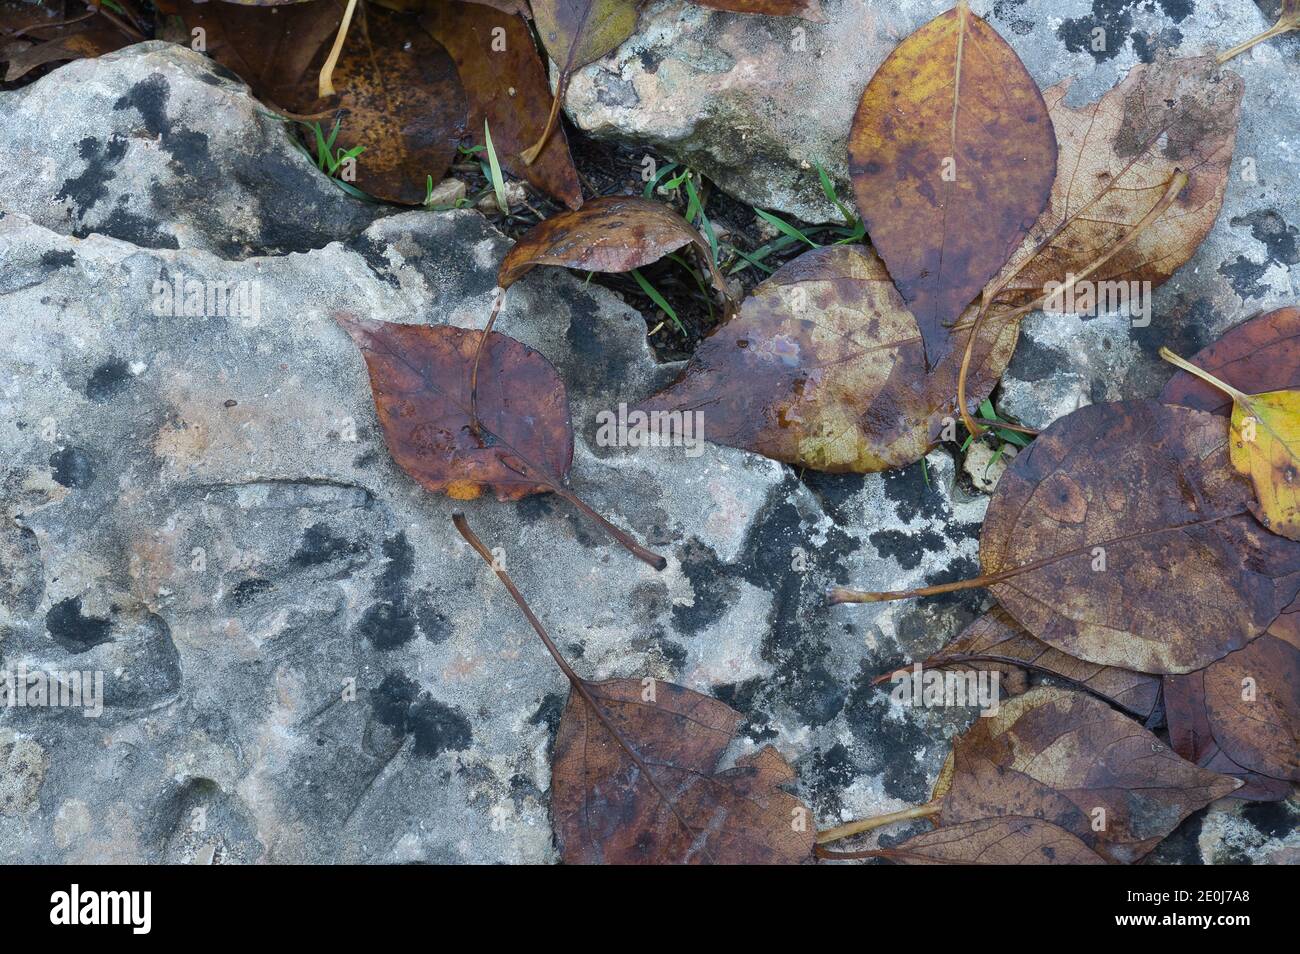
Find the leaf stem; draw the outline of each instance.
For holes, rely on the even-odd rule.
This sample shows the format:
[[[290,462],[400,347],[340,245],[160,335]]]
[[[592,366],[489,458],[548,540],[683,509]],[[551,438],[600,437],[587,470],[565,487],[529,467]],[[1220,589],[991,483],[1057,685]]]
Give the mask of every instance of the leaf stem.
[[[318,80],[318,97],[323,98],[334,95],[335,89],[332,83],[332,74],[342,51],[356,4],[358,0],[348,0],[334,43],[328,56],[321,69]]]
[[[822,845],[854,836],[863,832],[899,822],[936,815],[940,810],[941,804],[938,800],[891,813],[853,821],[819,832],[816,838],[816,845]]]
[[[495,321],[502,306],[505,292],[504,288],[498,288],[488,321],[480,335],[471,369],[470,380],[470,428],[475,437],[481,439],[482,434],[480,420],[478,414],[478,373],[481,359],[487,342],[492,332]]]
[[[1235,46],[1221,54],[1216,59],[1217,64],[1221,65],[1260,43],[1293,30],[1300,28],[1300,23],[1287,23],[1280,19],[1278,23],[1267,30]]]
[[[1168,362],[1200,379],[1231,396],[1237,403],[1246,406],[1249,402],[1249,396],[1238,390],[1201,368],[1184,359],[1166,347],[1161,346],[1159,350],[1159,356]]]
[[[559,112],[570,80],[569,72],[566,70],[561,73],[546,124],[537,142],[521,153],[520,157],[526,165],[532,165],[536,160],[547,143],[558,123]]]

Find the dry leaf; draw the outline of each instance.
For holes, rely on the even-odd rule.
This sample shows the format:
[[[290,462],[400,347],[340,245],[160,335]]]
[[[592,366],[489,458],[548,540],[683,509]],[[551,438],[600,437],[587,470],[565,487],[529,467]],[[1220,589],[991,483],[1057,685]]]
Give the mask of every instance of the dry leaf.
[[[853,123],[849,144],[850,172],[858,204],[871,240],[921,329],[928,366],[934,367],[951,349],[952,326],[984,286],[1002,268],[1046,206],[1056,170],[1056,141],[1042,94],[1014,52],[996,32],[959,0],[957,7],[935,18],[903,41],[883,63],[866,88]]]
[[[792,16],[815,22],[825,22],[825,16],[820,7],[820,0],[691,0],[694,4],[724,11],[747,14],[758,14],[777,17]]]
[[[468,127],[481,146],[485,119],[490,126],[496,151],[503,169],[526,180],[574,210],[582,205],[582,190],[562,128],[551,138],[531,166],[518,155],[540,137],[553,102],[548,78],[526,22],[519,17],[506,15],[480,3],[434,3],[419,21],[452,56],[469,101]]]
[[[1190,358],[1191,363],[1238,389],[1268,391],[1300,388],[1300,307],[1287,307],[1261,314],[1233,328],[1219,339]],[[1227,416],[1232,412],[1233,400],[1226,392],[1181,369],[1168,382],[1158,398],[1162,403],[1183,405]]]
[[[879,259],[864,247],[845,245],[811,250],[780,268],[744,301],[738,314],[701,343],[679,380],[640,406],[645,411],[701,411],[704,435],[711,441],[756,452],[780,461],[827,471],[874,471],[911,464],[935,445],[945,422],[954,420],[959,354],[951,354],[927,375],[920,332]],[[988,395],[1010,359],[1018,333],[1018,322],[990,322],[981,330],[968,397],[975,404]]]
[[[1122,863],[1133,863],[1152,849],[1191,813],[1238,788],[1240,782],[1185,761],[1137,723],[1087,694],[1042,686],[1003,703],[995,715],[979,719],[955,742],[952,756],[934,796],[940,807],[937,819],[940,828],[1002,816],[1025,816],[1041,819],[1069,831],[1105,858]]]
[[[1004,816],[946,826],[914,836],[894,847],[853,852],[818,851],[821,857],[836,860],[877,857],[903,864],[1080,865],[1099,865],[1108,863],[1076,836],[1057,826],[1036,818]]]
[[[981,561],[986,575],[1005,575],[990,588],[1000,604],[1033,635],[1069,655],[1094,663],[1150,673],[1188,672],[1206,666],[1261,634],[1300,591],[1300,546],[1264,530],[1248,512],[1254,500],[1249,483],[1234,472],[1228,458],[1226,421],[1208,413],[1144,400],[1089,406],[1058,420],[1016,457],[999,482],[988,509],[981,538]]]
[[[1079,274],[1130,232],[1160,200],[1174,174],[1181,169],[1190,178],[1172,205],[1136,239],[1087,278],[1099,295],[1103,281],[1162,283],[1187,262],[1208,233],[1221,208],[1232,157],[1244,84],[1235,74],[1219,70],[1211,56],[1158,61],[1134,66],[1125,79],[1096,102],[1074,108],[1064,104],[1072,79],[1053,86],[1044,93],[1058,141],[1057,173],[1048,207],[1006,267],[1016,275],[1006,283],[1004,297],[1019,302],[1042,297],[1050,283],[1064,283],[1070,275]],[[1088,297],[1081,288],[1072,296],[1076,310],[1089,310]]]

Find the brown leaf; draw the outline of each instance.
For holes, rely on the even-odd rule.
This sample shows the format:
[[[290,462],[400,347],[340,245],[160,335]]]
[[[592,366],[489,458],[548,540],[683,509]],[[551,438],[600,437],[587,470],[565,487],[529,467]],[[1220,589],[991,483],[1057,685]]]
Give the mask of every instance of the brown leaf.
[[[825,22],[826,18],[820,7],[820,0],[690,0],[695,4],[719,10],[747,14],[757,14],[779,17],[792,16],[815,22]]]
[[[1079,865],[1100,865],[1108,863],[1076,836],[1057,826],[1036,818],[1004,816],[946,826],[914,836],[894,847],[857,852],[826,852],[822,857],[842,859],[880,857],[902,864]]]
[[[318,99],[316,69],[304,76],[297,97],[286,107],[298,113],[314,114],[337,108],[345,111],[336,147],[346,149],[364,145],[365,151],[356,159],[356,187],[380,199],[418,206],[425,198],[427,177],[438,183],[450,166],[464,132],[468,108],[466,97],[450,55],[422,28],[414,16],[389,11],[371,4],[360,4],[333,74],[334,96]],[[322,49],[316,58],[322,61],[326,51]]]
[[[1258,392],[1300,388],[1300,307],[1287,307],[1261,314],[1233,328],[1219,339],[1190,358],[1190,362],[1235,387],[1248,392]],[[1179,370],[1168,382],[1158,398],[1162,403],[1183,405],[1226,416],[1232,413],[1233,401],[1230,396],[1188,372]]]
[[[1284,798],[1300,777],[1300,601],[1279,617],[1266,634],[1197,673],[1165,677],[1166,715],[1172,745],[1179,754],[1200,764],[1228,764],[1254,788],[1263,787]],[[1244,790],[1239,795],[1249,797]]]
[[[807,252],[779,269],[744,301],[738,314],[703,341],[676,383],[640,405],[646,411],[701,411],[705,437],[715,442],[756,452],[777,460],[825,471],[874,471],[911,464],[934,447],[945,421],[954,419],[960,354],[951,353],[927,375],[920,330],[894,287],[879,258],[862,246],[832,246]],[[1018,322],[989,322],[981,329],[967,396],[973,407],[989,394],[1009,361],[1018,335]]]
[[[537,265],[552,265],[597,272],[624,272],[647,265],[688,244],[694,244],[708,264],[712,262],[710,249],[698,232],[678,214],[666,205],[639,197],[607,196],[587,202],[580,210],[561,213],[541,222],[522,237],[502,261],[497,275],[500,287],[508,287]],[[711,268],[715,287],[726,297],[726,284],[715,268]]]
[[[0,62],[7,64],[2,81],[14,82],[40,66],[76,59],[97,57],[117,50],[141,38],[132,34],[127,26],[118,27],[102,13],[81,4],[75,4],[70,14],[67,4],[60,2],[41,4],[0,2]]]
[[[1064,679],[1121,707],[1143,720],[1151,715],[1159,698],[1161,685],[1159,676],[1085,662],[1061,652],[1036,639],[1022,628],[1001,607],[996,607],[969,625],[954,641],[925,660],[922,665],[926,668],[989,668],[1022,667]]]
[[[462,514],[452,517],[456,528],[497,575],[572,686],[557,735],[552,760],[551,810],[562,858],[569,863],[797,863],[811,860],[815,832],[807,807],[777,786],[793,781],[795,773],[771,745],[737,759],[733,769],[719,767],[744,717],[719,701],[682,687],[652,679],[617,679],[596,683],[579,678],[489,548],[473,532]]]
[[[1191,813],[1236,789],[1240,782],[1199,767],[1177,755],[1140,725],[1087,694],[1043,686],[1004,702],[995,714],[978,720],[954,743],[951,771],[934,795],[940,800],[939,828],[1001,816],[1027,816],[1047,821],[1070,832],[1106,859],[1129,864],[1145,855]]]
[[[717,699],[668,683],[654,681],[654,702],[643,701],[646,688],[641,679],[617,679],[586,685],[615,727],[644,760],[663,791],[671,793],[675,813],[640,774],[629,755],[597,721],[580,695],[571,691],[557,736],[552,763],[552,816],[563,860],[567,863],[652,863],[790,864],[810,860],[814,834],[809,813],[795,797],[777,788],[794,780],[794,771],[771,745],[740,758],[732,769],[718,768],[744,717]]]
[[[529,182],[574,210],[582,205],[582,191],[562,128],[552,136],[531,166],[518,155],[540,137],[553,102],[548,79],[527,23],[519,17],[506,15],[479,3],[443,3],[433,5],[421,18],[420,22],[452,56],[469,100],[469,129],[476,143],[483,144],[484,120],[490,125],[495,149],[503,168]]]
[[[997,601],[1034,636],[1072,656],[1098,664],[1151,673],[1188,672],[1205,666],[1259,636],[1300,591],[1300,545],[1265,531],[1247,511],[1254,497],[1250,484],[1234,472],[1228,458],[1227,421],[1203,412],[1145,400],[1089,406],[1058,420],[1016,457],[1000,480],[987,512],[981,539],[981,561]]]
[[[339,323],[364,353],[384,439],[396,463],[428,490],[461,500],[475,499],[486,489],[505,501],[552,489],[551,480],[566,477],[572,463],[573,435],[565,386],[553,366],[538,352],[505,335],[493,332],[483,353],[479,381],[479,418],[489,436],[477,439],[470,428],[468,369],[474,359],[481,332],[450,326],[416,326],[340,317]]]
[[[160,9],[180,17],[188,32],[198,28],[204,30],[206,54],[239,76],[260,100],[281,107],[300,100],[300,83],[312,61],[336,32],[342,15],[342,4],[336,0],[325,0],[269,6],[207,0],[163,0]]]
[[[1014,52],[996,32],[959,0],[957,7],[935,18],[903,41],[877,70],[862,96],[849,139],[850,175],[867,231],[922,331],[928,366],[934,366],[951,350],[951,326],[1020,244],[1047,203],[1056,170],[1056,142],[1042,94]]]
[[[1131,230],[1158,203],[1175,172],[1181,169],[1190,178],[1172,205],[1134,241],[1088,277],[1094,288],[1111,281],[1163,283],[1192,256],[1211,228],[1221,208],[1233,151],[1244,83],[1235,74],[1219,70],[1212,56],[1165,60],[1133,66],[1126,79],[1093,103],[1071,108],[1064,101],[1072,80],[1065,81],[1044,92],[1058,143],[1057,173],[1048,207],[1006,267],[1017,274],[1005,285],[1004,298],[1029,301],[1042,295],[1050,282],[1064,283],[1069,275],[1080,273]],[[1077,290],[1073,299],[1076,309],[1088,309],[1087,297]]]

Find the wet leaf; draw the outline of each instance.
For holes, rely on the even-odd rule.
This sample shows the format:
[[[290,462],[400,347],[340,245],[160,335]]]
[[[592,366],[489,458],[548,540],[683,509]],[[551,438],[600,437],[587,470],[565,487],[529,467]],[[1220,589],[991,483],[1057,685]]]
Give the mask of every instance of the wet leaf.
[[[1190,362],[1230,385],[1244,391],[1270,391],[1300,388],[1300,307],[1288,307],[1261,314],[1233,328],[1219,339],[1190,358]],[[1162,403],[1183,405],[1227,416],[1231,414],[1234,400],[1227,393],[1186,371],[1179,370],[1168,382],[1158,398]]]
[[[540,138],[522,155],[526,164],[535,161],[558,122],[558,115],[572,73],[608,53],[626,40],[636,28],[638,0],[532,0],[531,6],[538,35],[551,60],[559,66],[560,73],[552,109]]]
[[[784,864],[811,861],[815,833],[809,811],[798,799],[777,787],[795,780],[794,771],[771,745],[741,756],[731,768],[720,767],[725,754],[735,741],[743,716],[720,701],[682,687],[653,679],[584,680],[572,669],[499,562],[469,527],[462,514],[453,518],[459,532],[498,576],[570,682],[571,690],[556,738],[552,760],[551,812],[562,857],[566,863],[649,864],[683,863]]]
[[[1058,420],[1016,457],[999,482],[987,512],[980,544],[982,566],[999,603],[1033,635],[1076,659],[1148,673],[1190,672],[1239,649],[1266,629],[1300,590],[1300,545],[1268,532],[1248,513],[1254,497],[1248,482],[1235,473],[1229,461],[1227,421],[1207,413],[1143,400],[1089,406]]]
[[[924,668],[984,669],[989,668],[1022,668],[1064,679],[1125,709],[1143,721],[1153,713],[1159,698],[1161,685],[1160,677],[1109,666],[1101,666],[1074,658],[1047,645],[1025,631],[1001,607],[996,607],[972,623],[951,643],[924,661]]]
[[[1266,634],[1204,669],[1190,674],[1164,677],[1167,722],[1172,746],[1186,759],[1244,778],[1248,785],[1235,795],[1267,799],[1286,798],[1300,773],[1300,602],[1279,617]]]
[[[759,14],[779,17],[792,16],[815,22],[825,22],[825,17],[820,6],[820,0],[690,0],[695,4],[719,10],[747,14]]]
[[[952,325],[1021,243],[1047,203],[1056,170],[1056,141],[1042,94],[1014,52],[996,32],[959,0],[957,7],[935,18],[902,42],[877,71],[866,88],[852,125],[849,143],[850,172],[858,205],[871,240],[921,329],[928,365],[933,367],[951,350]]]
[[[364,145],[364,152],[356,159],[356,187],[380,199],[419,206],[425,198],[427,176],[439,182],[449,168],[465,130],[468,103],[451,57],[419,24],[415,16],[392,12],[371,4],[361,4],[332,75],[336,95],[317,98],[315,69],[304,76],[297,97],[287,108],[299,113],[314,114],[337,108],[344,111],[337,146],[342,150]]]
[[[1095,102],[1074,108],[1064,104],[1072,79],[1053,86],[1044,93],[1058,141],[1057,173],[1048,207],[1006,268],[1017,273],[1006,284],[1003,297],[1015,301],[1037,299],[1054,283],[1064,283],[1069,275],[1080,274],[1135,227],[1160,200],[1177,170],[1187,173],[1188,181],[1171,206],[1130,244],[1087,277],[1095,298],[1107,292],[1106,282],[1148,282],[1157,287],[1188,261],[1208,233],[1221,208],[1234,147],[1244,83],[1233,73],[1219,70],[1212,56],[1165,60],[1134,66],[1125,79]],[[1065,309],[1091,310],[1086,289],[1056,304]]]
[[[1225,392],[1233,401],[1230,430],[1231,461],[1236,471],[1250,478],[1256,492],[1257,502],[1252,509],[1258,519],[1272,531],[1293,540],[1300,540],[1300,390],[1281,390],[1250,394],[1245,393],[1161,347],[1160,356]]]
[[[845,245],[812,250],[783,266],[750,294],[734,317],[701,343],[679,380],[640,406],[647,411],[701,411],[704,436],[710,440],[817,470],[870,472],[911,464],[931,449],[954,418],[960,353],[951,353],[931,372],[926,374],[921,333],[878,258],[864,247]],[[988,395],[1009,361],[1018,335],[1018,322],[988,322],[981,330],[967,394],[973,408]]]
[[[587,202],[580,210],[560,213],[540,223],[521,238],[502,261],[497,275],[500,287],[508,287],[537,265],[552,265],[597,272],[625,272],[647,265],[691,243],[699,250],[706,264],[713,262],[709,246],[696,230],[672,209],[663,204],[638,197],[606,196]],[[724,298],[728,293],[722,276],[713,267],[714,286]]]
[[[471,433],[468,370],[475,356],[481,332],[446,325],[422,326],[379,322],[358,318],[337,319],[364,354],[384,439],[396,463],[428,490],[466,501],[487,491],[506,501],[553,489],[550,480],[567,476],[573,456],[573,439],[566,389],[554,367],[540,353],[505,335],[492,332],[480,364],[478,412],[487,434],[482,440]]]
[[[40,66],[82,58],[94,58],[119,49],[143,37],[129,33],[127,27],[118,27],[103,15],[82,4],[74,4],[72,10],[60,0],[41,4],[6,2],[0,4],[0,63],[7,64],[2,81],[14,82]]]
[[[846,859],[880,857],[901,864],[1082,865],[1099,865],[1108,863],[1076,836],[1057,826],[1036,818],[1018,817],[995,817],[947,826],[914,836],[893,847],[856,852],[818,852],[825,858]]]
[[[523,162],[519,154],[540,138],[553,101],[544,63],[540,59],[527,23],[518,16],[510,16],[478,3],[442,3],[432,5],[419,21],[452,56],[469,101],[469,129],[481,146],[485,119],[492,130],[495,147],[504,169],[526,180],[574,210],[583,204],[581,188],[562,128],[550,138],[532,165]]]
[[[978,719],[958,740],[933,797],[941,803],[937,819],[941,831],[953,825],[1006,816],[1040,818],[1070,832],[1107,860],[1130,864],[1146,854],[1190,814],[1239,787],[1239,781],[1197,766],[1177,755],[1136,722],[1085,693],[1042,686],[1003,703],[995,715]]]

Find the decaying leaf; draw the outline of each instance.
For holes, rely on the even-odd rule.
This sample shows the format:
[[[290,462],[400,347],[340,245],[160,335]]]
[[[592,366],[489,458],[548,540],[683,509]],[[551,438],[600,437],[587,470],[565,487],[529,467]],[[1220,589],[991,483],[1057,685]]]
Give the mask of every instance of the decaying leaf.
[[[487,490],[502,500],[517,500],[534,493],[554,492],[592,519],[637,558],[661,570],[667,561],[636,542],[629,534],[611,524],[564,485],[573,457],[573,435],[565,386],[552,365],[540,353],[507,336],[448,326],[420,326],[381,322],[341,315],[335,318],[363,352],[384,440],[398,465],[430,491],[461,500],[475,499]],[[477,416],[471,412],[472,369],[477,369]]]
[[[825,17],[820,6],[820,0],[690,0],[695,4],[719,10],[749,14],[760,14],[770,16],[792,16],[815,22],[825,22]]]
[[[1205,666],[1259,636],[1300,591],[1300,546],[1263,529],[1248,512],[1254,498],[1249,484],[1234,472],[1229,461],[1226,421],[1208,413],[1147,400],[1088,406],[1056,421],[1014,460],[1000,480],[986,515],[980,546],[982,567],[998,602],[1033,635],[1069,655],[1098,664],[1151,673],[1188,672]]]
[[[572,73],[610,52],[630,36],[636,27],[638,0],[532,0],[531,6],[538,35],[549,56],[561,69],[552,107],[541,136],[536,143],[521,155],[525,163],[534,163],[558,122],[559,110],[563,102]]]
[[[878,857],[902,864],[1080,865],[1099,865],[1108,863],[1076,836],[1057,826],[1037,818],[1004,816],[946,826],[914,836],[891,848],[841,852],[819,851],[820,857],[842,860]]]
[[[756,452],[777,460],[825,471],[873,471],[907,465],[923,457],[939,439],[944,423],[954,420],[959,353],[951,353],[927,374],[921,332],[877,256],[859,245],[816,248],[783,266],[749,295],[738,314],[701,343],[678,381],[640,406],[645,411],[701,411],[704,435],[711,441]],[[1010,359],[1018,334],[1018,322],[990,322],[981,329],[968,396],[974,405],[989,394]]]
[[[921,329],[928,366],[934,367],[951,349],[952,325],[1020,244],[1047,204],[1056,171],[1056,140],[1043,96],[1015,53],[995,31],[960,0],[956,7],[926,24],[901,43],[879,68],[864,91],[849,138],[850,170],[858,205],[871,240]]]
[[[1085,693],[1041,686],[1003,703],[995,715],[979,719],[955,742],[950,764],[935,791],[940,828],[1002,816],[1039,818],[1069,831],[1107,860],[1131,864],[1151,850],[1188,815],[1239,787],[1240,782],[1185,761],[1137,723]]]
[[[519,154],[540,137],[553,102],[548,78],[526,22],[518,16],[510,16],[478,3],[433,3],[419,21],[452,56],[469,101],[468,127],[480,145],[485,119],[491,129],[495,148],[502,166],[573,209],[582,205],[582,191],[562,128],[551,137],[532,164],[526,164]]]
[[[479,418],[490,437],[482,441],[470,432],[468,370],[478,347],[480,332],[447,325],[433,326],[402,325],[357,318],[337,319],[364,354],[384,439],[395,461],[428,490],[462,500],[474,499],[486,490],[504,501],[551,490],[551,480],[567,476],[572,462],[573,439],[566,388],[553,366],[538,352],[500,333],[492,333],[483,352],[479,390]]]
[[[1001,607],[996,607],[972,623],[951,643],[924,661],[924,668],[971,668],[1020,667],[1064,679],[1125,709],[1143,721],[1151,716],[1159,699],[1161,684],[1159,676],[1085,662],[1054,649],[1026,632]]]
[[[332,77],[338,94],[324,98],[315,97],[315,76],[309,72],[295,101],[286,107],[300,113],[314,114],[337,108],[344,112],[337,143],[342,150],[364,145],[365,151],[356,159],[356,187],[376,197],[415,206],[425,199],[427,176],[441,181],[451,163],[465,128],[468,107],[466,97],[450,55],[410,15],[392,12],[370,4],[362,4],[350,29]]]
[[[1300,779],[1300,601],[1283,613],[1264,635],[1202,670],[1189,674],[1164,677],[1167,721],[1172,745],[1181,756],[1216,770],[1240,775],[1248,784],[1238,795],[1255,798],[1285,798]]]
[[[1221,208],[1233,152],[1244,84],[1234,73],[1219,70],[1211,56],[1136,64],[1124,80],[1095,102],[1074,108],[1064,104],[1071,79],[1044,92],[1058,143],[1057,172],[1048,207],[1006,266],[1014,275],[1005,285],[1003,296],[1012,301],[1037,299],[1054,283],[1062,284],[1106,253],[1158,203],[1177,170],[1187,173],[1188,182],[1169,209],[1089,278],[1088,286],[1050,305],[1060,310],[1091,311],[1112,282],[1150,282],[1154,288],[1190,259],[1211,228]]]
[[[1251,509],[1260,521],[1271,530],[1293,540],[1300,540],[1300,390],[1290,389],[1247,394],[1161,347],[1160,356],[1228,394],[1233,402],[1230,429],[1230,457],[1235,470],[1251,479],[1258,499]]]
[[[561,213],[541,222],[521,238],[502,261],[498,273],[498,284],[505,289],[537,265],[552,265],[597,272],[626,272],[653,262],[686,245],[693,244],[700,252],[713,277],[715,287],[725,298],[728,294],[725,281],[713,265],[709,246],[696,230],[672,209],[663,204],[638,197],[606,196],[587,202],[580,210]]]
[[[101,56],[144,38],[122,19],[110,20],[104,13],[79,3],[70,8],[61,0],[41,4],[5,2],[0,4],[0,62],[7,65],[2,79],[7,83],[19,80],[31,71],[46,64]]]
[[[1271,391],[1300,388],[1300,307],[1287,307],[1261,314],[1233,328],[1219,339],[1190,358],[1189,362],[1242,391]],[[1183,405],[1227,416],[1231,414],[1234,400],[1226,392],[1188,372],[1179,370],[1168,382],[1158,398],[1162,403]]]
[[[552,761],[551,806],[553,822],[563,861],[570,863],[652,864],[669,863],[785,864],[811,861],[815,833],[809,811],[798,799],[776,787],[795,780],[792,768],[770,745],[737,759],[734,768],[719,767],[744,717],[720,701],[682,687],[652,679],[615,679],[597,683],[584,680],[572,669],[498,561],[459,514],[453,518],[458,531],[495,572],[572,685],[556,739]]]

